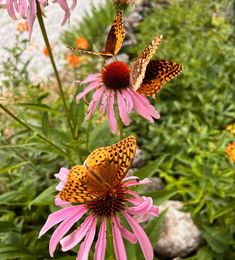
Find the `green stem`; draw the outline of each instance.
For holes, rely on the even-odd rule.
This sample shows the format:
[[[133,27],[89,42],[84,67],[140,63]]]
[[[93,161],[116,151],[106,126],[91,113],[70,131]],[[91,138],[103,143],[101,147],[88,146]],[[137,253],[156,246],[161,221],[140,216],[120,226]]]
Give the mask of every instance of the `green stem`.
[[[71,131],[73,138],[74,136],[74,134],[73,127],[70,120],[69,115],[68,107],[66,101],[62,85],[60,77],[54,59],[50,45],[47,34],[43,19],[41,9],[38,0],[36,1],[37,7],[37,16],[39,24],[44,40],[46,46],[48,51],[49,56],[54,72],[59,89],[60,93],[60,96],[62,100],[68,124]]]
[[[111,260],[116,259],[113,246],[113,242],[112,225],[111,219],[109,216],[107,219],[107,249],[106,258],[107,260]]]
[[[23,126],[28,130],[36,133],[37,136],[44,141],[49,144],[56,148],[56,149],[62,153],[65,157],[66,158],[68,158],[67,153],[65,152],[58,146],[52,142],[47,138],[42,135],[34,130],[31,126],[27,124],[20,119],[8,110],[4,105],[0,104],[0,108],[3,110],[11,117],[16,121]]]

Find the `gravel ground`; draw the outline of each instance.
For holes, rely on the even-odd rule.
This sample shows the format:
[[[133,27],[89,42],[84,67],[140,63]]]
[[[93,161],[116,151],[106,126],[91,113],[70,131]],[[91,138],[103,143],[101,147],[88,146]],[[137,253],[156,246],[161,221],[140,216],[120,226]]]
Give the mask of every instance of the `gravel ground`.
[[[59,40],[59,36],[63,30],[68,29],[73,25],[79,23],[83,16],[85,10],[89,10],[92,2],[97,5],[106,1],[104,0],[78,0],[77,6],[73,12],[71,16],[70,23],[64,26],[60,26],[64,14],[62,9],[60,8],[58,4],[50,4],[46,9],[46,17],[45,21],[46,27],[53,50],[59,70],[63,64],[63,55],[65,48]],[[45,46],[43,42],[42,36],[40,32],[38,24],[36,19],[34,26],[32,37],[30,44],[25,54],[25,59],[33,57],[30,67],[30,75],[34,83],[38,82],[45,79],[52,73],[52,69],[48,57],[42,54]],[[20,18],[16,21],[11,19],[6,12],[6,10],[0,9],[0,67],[0,71],[2,62],[7,58],[8,54],[2,47],[10,47],[14,45],[14,41],[16,32],[16,26],[22,19]],[[3,76],[0,73],[0,81],[3,80]]]

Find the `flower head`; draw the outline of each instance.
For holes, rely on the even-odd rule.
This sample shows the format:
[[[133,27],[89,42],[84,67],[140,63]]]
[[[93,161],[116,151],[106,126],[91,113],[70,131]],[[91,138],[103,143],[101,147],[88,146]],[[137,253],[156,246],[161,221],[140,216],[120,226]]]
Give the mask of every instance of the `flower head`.
[[[123,240],[124,238],[133,244],[139,242],[141,248],[146,260],[153,260],[153,250],[150,241],[142,228],[138,222],[138,219],[146,220],[151,216],[158,216],[158,208],[154,206],[152,198],[139,196],[136,192],[129,188],[137,185],[150,183],[149,179],[140,180],[134,177],[125,178],[127,171],[130,166],[135,154],[136,146],[136,139],[131,136],[111,146],[98,148],[90,154],[82,166],[78,165],[69,170],[65,168],[61,168],[59,173],[55,175],[60,181],[56,189],[60,191],[56,197],[55,204],[63,208],[58,211],[50,214],[39,235],[40,237],[56,224],[60,224],[50,238],[49,251],[52,257],[59,241],[63,251],[68,251],[74,247],[83,240],[78,253],[77,259],[87,260],[91,246],[95,239],[96,227],[99,226],[98,236],[95,245],[95,250],[94,259],[99,260],[105,259],[105,255],[107,240],[106,236],[107,222],[112,222],[112,233],[114,250],[117,259],[127,259]],[[77,228],[73,228],[73,231],[69,235],[65,235],[82,217],[86,217],[83,223]],[[120,222],[124,217],[132,230],[131,231]]]
[[[68,63],[72,68],[76,68],[80,63],[80,57],[79,57],[74,54],[67,54],[66,57],[66,59]]]
[[[130,120],[128,114],[133,110],[149,121],[154,123],[154,119],[159,119],[160,117],[159,113],[155,109],[149,102],[146,96],[140,94],[133,89],[130,80],[130,70],[129,66],[125,63],[120,61],[114,61],[104,67],[101,73],[93,74],[89,75],[81,84],[89,83],[83,92],[79,93],[76,98],[78,103],[82,98],[85,98],[88,93],[95,90],[91,101],[88,108],[88,112],[85,120],[87,120],[93,115],[100,102],[100,109],[99,109],[101,113],[106,113],[109,121],[110,127],[113,133],[117,133],[117,122],[114,110],[115,99],[117,102],[120,117],[122,121],[126,126],[130,124]]]
[[[226,152],[230,158],[231,162],[235,163],[235,141],[231,142],[233,143],[228,144],[226,148]]]
[[[29,37],[31,37],[32,30],[34,22],[36,17],[37,11],[36,0],[26,0],[16,1],[10,0],[6,0],[4,1],[0,1],[5,5],[9,15],[12,19],[16,20],[17,18],[16,13],[18,13],[22,18],[27,20],[29,28]],[[69,20],[70,16],[70,10],[73,10],[76,5],[77,0],[73,0],[72,3],[71,7],[68,6],[67,0],[54,0],[53,3],[58,3],[60,6],[64,11],[65,12],[63,22],[62,20],[62,25],[63,25]],[[39,3],[42,10],[44,9],[44,7],[48,5],[48,0],[38,0]]]
[[[82,37],[79,37],[81,38],[77,38],[75,41],[75,44],[77,48],[83,49],[85,50],[89,48],[89,44],[86,38]]]

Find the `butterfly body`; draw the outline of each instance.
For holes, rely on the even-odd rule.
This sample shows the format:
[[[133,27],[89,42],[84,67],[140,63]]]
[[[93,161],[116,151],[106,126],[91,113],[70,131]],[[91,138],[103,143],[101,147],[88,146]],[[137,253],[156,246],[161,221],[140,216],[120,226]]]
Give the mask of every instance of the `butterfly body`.
[[[62,200],[73,203],[83,203],[101,199],[112,194],[114,189],[120,184],[125,177],[135,155],[136,147],[136,140],[134,136],[129,136],[116,144],[105,147],[101,147],[92,152],[87,158],[84,163],[84,165],[78,165],[71,168],[68,174],[66,183],[59,195]]]
[[[69,49],[87,54],[98,56],[101,56],[107,59],[117,55],[119,51],[122,46],[123,41],[125,37],[125,30],[123,24],[123,11],[120,10],[117,14],[114,20],[108,35],[105,45],[104,50],[101,52],[96,52],[84,50],[83,49],[73,48],[68,46]]]

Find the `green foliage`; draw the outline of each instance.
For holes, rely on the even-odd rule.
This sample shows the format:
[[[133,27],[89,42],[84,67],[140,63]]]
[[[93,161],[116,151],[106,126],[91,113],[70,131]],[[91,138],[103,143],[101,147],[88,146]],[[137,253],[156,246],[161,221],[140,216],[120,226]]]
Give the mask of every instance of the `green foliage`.
[[[200,260],[209,259],[234,259],[235,213],[234,199],[235,195],[234,166],[225,155],[225,146],[235,137],[224,130],[227,124],[233,121],[235,113],[234,100],[235,95],[234,84],[234,21],[230,11],[231,2],[226,0],[205,0],[173,1],[171,4],[153,9],[140,25],[136,33],[138,45],[127,50],[131,59],[135,59],[155,35],[163,34],[164,38],[155,57],[163,59],[171,59],[184,65],[183,74],[166,85],[153,103],[161,114],[161,119],[152,124],[133,114],[131,127],[124,128],[124,135],[133,134],[137,136],[140,148],[144,150],[146,157],[150,162],[136,173],[140,178],[158,176],[163,179],[166,185],[164,190],[146,193],[154,199],[154,203],[158,205],[171,198],[184,201],[184,210],[191,213],[206,242],[190,259]],[[28,124],[28,129],[18,122],[10,121],[4,114],[0,115],[2,125],[1,130],[0,153],[1,162],[0,175],[0,231],[0,259],[49,259],[48,244],[50,234],[38,240],[38,234],[48,215],[57,209],[53,204],[57,182],[53,176],[62,166],[67,167],[83,163],[87,155],[97,147],[112,144],[119,139],[111,134],[107,122],[101,119],[98,113],[88,122],[83,122],[88,105],[82,101],[78,105],[74,98],[75,93],[65,92],[66,100],[69,105],[69,119],[72,125],[72,133],[66,122],[61,97],[46,91],[40,86],[33,86],[29,79],[28,68],[29,60],[22,66],[21,56],[27,43],[17,39],[15,48],[9,50],[11,58],[3,64],[5,79],[3,88],[17,88],[20,84],[26,94],[22,101],[7,106],[19,119]],[[92,11],[85,14],[80,27],[75,27],[63,34],[62,39],[65,45],[74,46],[74,41],[80,37],[85,37],[89,42],[91,50],[98,51],[103,49],[106,34],[115,14],[115,10],[110,2],[100,8],[93,6]],[[156,243],[165,212],[162,212],[159,218],[154,219],[145,226],[152,242]],[[78,71],[81,78],[89,72],[95,73],[102,64],[91,58]],[[135,259],[140,259],[139,248],[126,243],[128,255]],[[58,259],[75,259],[76,250],[72,250],[67,256],[58,250],[54,257]],[[145,190],[140,187],[139,192],[143,194]],[[64,83],[69,85],[73,80]],[[18,73],[22,73],[20,80]],[[77,91],[81,91],[80,85]]]

